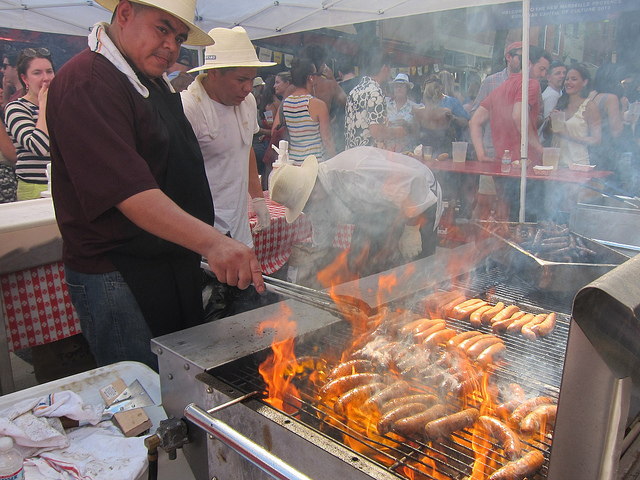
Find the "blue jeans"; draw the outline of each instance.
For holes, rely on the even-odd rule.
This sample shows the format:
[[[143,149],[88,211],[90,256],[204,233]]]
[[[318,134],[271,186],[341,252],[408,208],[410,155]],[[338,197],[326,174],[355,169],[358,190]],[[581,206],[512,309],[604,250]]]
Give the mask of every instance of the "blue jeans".
[[[102,274],[86,274],[77,272],[65,265],[66,281],[72,302],[80,320],[82,332],[98,365],[102,366],[122,361],[135,361],[143,363],[158,371],[157,357],[152,353],[150,343],[152,335],[138,304],[130,289],[118,271]]]

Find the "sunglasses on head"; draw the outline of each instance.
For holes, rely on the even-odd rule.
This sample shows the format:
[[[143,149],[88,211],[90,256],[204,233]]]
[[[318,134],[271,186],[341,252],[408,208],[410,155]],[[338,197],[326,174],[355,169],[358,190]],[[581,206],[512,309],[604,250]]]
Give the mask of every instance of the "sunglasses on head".
[[[51,52],[46,47],[34,48],[29,47],[22,50],[22,53],[27,57],[36,57],[37,55],[44,56],[50,56]]]

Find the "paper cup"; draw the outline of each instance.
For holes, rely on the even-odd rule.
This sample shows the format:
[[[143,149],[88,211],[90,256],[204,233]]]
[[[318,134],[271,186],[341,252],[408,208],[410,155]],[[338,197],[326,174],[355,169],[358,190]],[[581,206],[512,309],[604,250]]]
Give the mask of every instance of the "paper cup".
[[[544,166],[552,166],[554,170],[557,170],[558,168],[560,153],[560,148],[554,147],[544,147],[543,150],[543,156],[542,161]]]
[[[462,163],[466,161],[466,155],[468,143],[466,142],[452,142],[452,150],[453,162],[458,163]]]
[[[560,133],[564,131],[564,125],[566,117],[565,116],[565,112],[556,112],[551,112],[551,126],[553,132]]]
[[[423,144],[422,149],[422,155],[423,161],[428,162],[432,160],[432,147],[430,146],[424,146]]]

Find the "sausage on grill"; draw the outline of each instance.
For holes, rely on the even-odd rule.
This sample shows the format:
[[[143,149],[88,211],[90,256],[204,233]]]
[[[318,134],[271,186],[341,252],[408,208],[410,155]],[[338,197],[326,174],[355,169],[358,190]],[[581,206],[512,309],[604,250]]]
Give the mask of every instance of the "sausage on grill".
[[[412,403],[410,404],[406,404],[389,411],[380,418],[377,425],[378,433],[382,435],[388,433],[391,429],[394,423],[399,420],[416,414],[428,409],[428,407],[422,403]]]
[[[492,437],[498,441],[499,445],[503,448],[505,455],[510,461],[520,457],[522,448],[520,440],[517,434],[509,427],[501,421],[493,417],[483,415],[478,418],[479,423]]]
[[[426,424],[430,422],[446,415],[446,406],[439,404],[437,404],[426,410],[417,414],[399,420],[394,423],[392,428],[394,432],[407,437],[416,436],[416,435],[421,436],[424,434]]]
[[[522,480],[526,478],[531,478],[541,469],[544,464],[544,458],[543,454],[536,450],[529,452],[519,459],[511,462],[496,471],[490,476],[488,480]]]
[[[431,407],[438,403],[439,400],[437,396],[430,394],[416,394],[397,398],[390,400],[383,405],[381,409],[381,412],[383,415],[394,409],[399,407],[405,405],[412,403],[421,403],[428,407]]]
[[[525,401],[518,406],[513,412],[509,418],[509,424],[513,426],[520,425],[523,419],[537,407],[541,405],[550,405],[554,403],[552,399],[548,397],[542,396],[538,396]]]
[[[383,378],[380,375],[372,373],[358,373],[337,378],[329,382],[322,387],[319,393],[321,400],[327,400],[339,396],[356,387],[362,385],[374,383],[379,383],[383,382]]]
[[[505,331],[508,327],[510,325],[521,318],[527,314],[521,311],[518,311],[509,318],[492,323],[492,331],[497,333],[498,332]]]
[[[490,346],[481,353],[476,360],[478,364],[484,368],[494,363],[506,353],[507,349],[503,342],[499,342],[494,344]]]
[[[526,324],[522,326],[521,332],[524,337],[530,340],[536,340],[538,337],[533,328],[533,327],[538,325],[545,321],[548,315],[544,314],[540,314],[535,316],[531,321]]]
[[[338,365],[331,370],[327,378],[331,380],[348,375],[359,373],[372,373],[375,369],[374,365],[368,360],[360,359],[356,359],[345,362]]]
[[[520,428],[523,433],[528,435],[532,435],[539,431],[553,427],[556,418],[557,410],[557,405],[543,405],[538,407],[525,417],[520,424]]]
[[[335,402],[333,407],[335,412],[340,415],[344,415],[347,413],[348,407],[357,407],[365,403],[371,397],[385,388],[385,383],[376,382],[378,383],[365,384],[354,388],[339,396]]]
[[[487,305],[487,302],[476,298],[463,303],[458,305],[453,308],[451,314],[451,318],[458,320],[464,320],[470,317],[471,314],[483,306]]]
[[[520,308],[515,305],[511,305],[506,307],[489,320],[492,325],[495,323],[509,318],[517,312],[518,312]]]
[[[497,343],[501,343],[502,341],[500,338],[490,334],[485,334],[483,338],[479,340],[469,347],[466,351],[467,356],[473,360],[476,360],[479,355],[486,349],[492,345]]]
[[[530,328],[535,333],[537,337],[543,337],[547,336],[554,330],[556,323],[556,314],[552,312],[540,323]]]
[[[385,403],[394,398],[404,395],[410,391],[410,387],[408,383],[404,381],[398,381],[371,396],[362,404],[362,410],[364,411],[379,410]]]
[[[437,440],[446,438],[456,431],[471,427],[479,417],[479,411],[474,408],[470,408],[435,420],[428,423],[425,427],[425,436],[431,440]]]
[[[535,315],[528,313],[519,319],[511,323],[506,329],[508,333],[520,333],[522,327],[534,319]]]
[[[486,312],[494,308],[493,305],[486,304],[471,313],[470,317],[470,321],[471,325],[477,328],[481,326],[482,322],[482,315]]]
[[[446,328],[435,332],[431,334],[425,338],[423,343],[432,347],[436,347],[441,344],[444,344],[458,333],[455,330]]]
[[[481,319],[482,324],[489,324],[491,320],[493,317],[504,309],[504,303],[502,302],[498,302],[494,307],[488,310],[482,314]]]
[[[468,339],[482,334],[481,332],[476,330],[467,331],[460,333],[453,337],[447,342],[449,347],[457,347],[464,341]]]

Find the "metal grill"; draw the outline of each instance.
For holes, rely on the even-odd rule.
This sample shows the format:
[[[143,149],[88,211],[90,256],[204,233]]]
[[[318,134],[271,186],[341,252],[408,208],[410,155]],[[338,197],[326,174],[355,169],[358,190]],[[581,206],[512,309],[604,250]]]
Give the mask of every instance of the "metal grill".
[[[502,336],[507,348],[506,362],[493,373],[501,383],[518,382],[530,395],[543,395],[558,399],[569,327],[570,299],[550,297],[539,292],[522,280],[506,275],[500,267],[481,270],[441,285],[441,289],[455,289],[467,291],[469,296],[479,297],[494,303],[501,301],[518,305],[522,310],[532,313],[555,311],[558,315],[556,330],[549,337],[533,342],[512,334]],[[413,439],[409,442],[399,441],[397,436],[386,435],[384,444],[368,437],[345,422],[343,418],[317,404],[314,398],[315,392],[299,388],[301,398],[290,398],[287,402],[294,412],[289,414],[292,421],[299,421],[321,434],[343,443],[345,435],[353,441],[352,448],[366,455],[388,471],[401,478],[409,476],[411,471],[419,472],[422,478],[437,478],[428,473],[434,464],[439,473],[458,480],[470,475],[475,458],[472,444],[478,440],[468,430],[455,433],[450,441],[430,444]],[[207,372],[242,392],[265,391],[265,385],[258,371],[268,352],[262,352],[239,360]],[[351,332],[348,322],[341,322],[318,334],[296,345],[296,355],[321,355],[332,352],[335,359],[350,344]],[[543,437],[523,442],[525,450],[538,449],[548,453],[552,438]],[[447,319],[448,324],[459,331],[474,329],[468,322]],[[508,461],[500,456],[497,445],[492,445],[491,459],[503,464]],[[419,300],[423,295],[416,295],[413,309],[421,314]],[[457,400],[448,402],[450,413],[454,413]],[[547,464],[535,478],[546,478]],[[488,333],[490,329],[483,325],[478,330]]]

